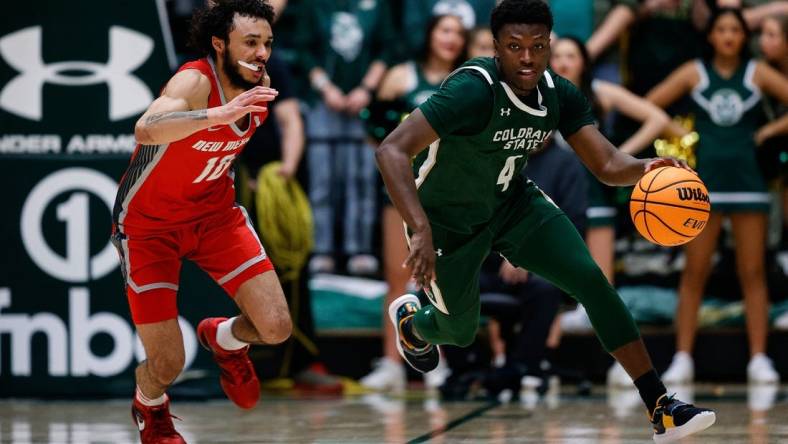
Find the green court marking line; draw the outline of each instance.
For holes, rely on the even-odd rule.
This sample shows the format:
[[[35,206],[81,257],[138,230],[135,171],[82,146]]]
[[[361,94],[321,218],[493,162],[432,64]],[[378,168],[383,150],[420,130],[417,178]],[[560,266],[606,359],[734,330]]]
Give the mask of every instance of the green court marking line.
[[[444,426],[431,431],[407,442],[407,444],[414,444],[423,443],[433,439],[438,436],[448,431],[465,423],[482,415],[488,411],[501,405],[502,404],[496,401],[478,408],[468,413],[449,422]]]

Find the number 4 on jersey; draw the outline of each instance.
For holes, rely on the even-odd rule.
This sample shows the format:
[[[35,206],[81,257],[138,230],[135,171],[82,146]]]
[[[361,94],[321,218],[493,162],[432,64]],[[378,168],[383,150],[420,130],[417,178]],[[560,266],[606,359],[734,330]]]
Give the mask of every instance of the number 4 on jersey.
[[[497,182],[498,185],[503,185],[502,191],[507,191],[509,184],[513,177],[516,172],[515,164],[517,159],[523,157],[523,155],[517,155],[515,156],[510,156],[506,159],[505,164],[503,168],[499,174]]]
[[[192,183],[198,183],[204,181],[211,181],[219,178],[225,173],[232,163],[236,156],[236,154],[232,154],[222,157],[214,157],[209,159],[205,167],[198,177]]]

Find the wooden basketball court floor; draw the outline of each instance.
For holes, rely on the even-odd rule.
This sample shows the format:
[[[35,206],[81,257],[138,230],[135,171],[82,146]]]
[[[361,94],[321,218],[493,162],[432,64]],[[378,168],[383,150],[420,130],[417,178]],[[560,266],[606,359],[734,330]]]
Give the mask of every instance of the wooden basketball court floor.
[[[651,443],[651,432],[635,391],[610,391],[598,386],[588,397],[577,397],[567,387],[560,393],[549,393],[540,400],[528,395],[521,400],[501,403],[482,401],[443,402],[417,391],[410,391],[400,398],[376,394],[339,398],[310,399],[267,395],[253,411],[241,411],[225,400],[200,402],[174,401],[172,413],[183,419],[175,424],[189,443],[590,443]],[[136,443],[138,434],[131,421],[128,400],[96,401],[56,401],[0,400],[0,444],[51,443],[55,444]],[[693,443],[788,443],[788,387],[760,387],[703,385],[676,390],[684,399],[691,395],[697,404],[717,409],[717,423],[705,432],[682,442]]]

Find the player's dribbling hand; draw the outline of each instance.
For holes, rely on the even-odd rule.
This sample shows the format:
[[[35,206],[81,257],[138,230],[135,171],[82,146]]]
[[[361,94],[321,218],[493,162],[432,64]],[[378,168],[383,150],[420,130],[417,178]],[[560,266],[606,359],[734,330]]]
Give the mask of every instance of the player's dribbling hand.
[[[649,160],[645,163],[644,174],[648,172],[657,168],[669,166],[677,167],[685,169],[691,172],[695,173],[695,171],[691,168],[688,165],[684,160],[671,157],[662,157],[658,158],[654,158]]]
[[[263,112],[267,110],[267,107],[262,105],[261,102],[270,102],[278,95],[278,91],[269,87],[257,86],[242,93],[226,104],[217,108],[219,123],[228,124],[234,122],[248,114],[254,112]]]
[[[413,233],[410,239],[410,253],[402,266],[411,268],[413,278],[420,287],[429,287],[431,282],[434,278],[434,270],[436,258],[432,240],[431,229],[427,228],[425,230]]]

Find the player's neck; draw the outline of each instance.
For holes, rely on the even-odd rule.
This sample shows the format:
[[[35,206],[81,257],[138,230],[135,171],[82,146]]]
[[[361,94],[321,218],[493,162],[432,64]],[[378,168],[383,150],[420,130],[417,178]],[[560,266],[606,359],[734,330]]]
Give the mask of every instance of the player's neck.
[[[245,91],[243,88],[239,87],[232,83],[227,75],[224,71],[224,67],[222,61],[217,60],[216,72],[218,79],[219,86],[220,86],[224,95],[226,101],[228,102],[232,100],[239,95]]]

